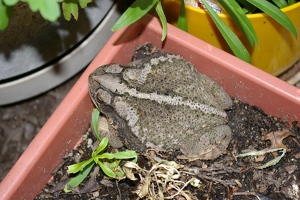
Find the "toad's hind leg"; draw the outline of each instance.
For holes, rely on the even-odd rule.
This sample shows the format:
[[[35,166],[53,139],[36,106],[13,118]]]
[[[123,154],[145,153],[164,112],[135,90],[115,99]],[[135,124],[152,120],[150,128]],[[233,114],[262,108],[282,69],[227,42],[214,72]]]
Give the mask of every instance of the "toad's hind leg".
[[[232,133],[230,127],[226,125],[220,125],[218,126],[204,130],[202,130],[206,132],[191,135],[187,135],[187,136],[184,140],[180,148],[181,152],[185,155],[187,159],[192,160],[198,160],[196,159],[205,160],[212,160],[218,157],[225,151],[229,144],[231,140]]]

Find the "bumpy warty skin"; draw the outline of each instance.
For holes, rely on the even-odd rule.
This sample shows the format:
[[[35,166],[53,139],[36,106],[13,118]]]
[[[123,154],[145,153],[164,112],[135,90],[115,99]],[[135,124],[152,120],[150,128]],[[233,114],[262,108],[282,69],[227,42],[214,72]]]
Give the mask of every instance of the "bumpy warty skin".
[[[128,148],[143,152],[148,148],[154,148],[161,151],[176,150],[180,150],[189,160],[202,159],[215,159],[225,151],[231,139],[231,131],[227,125],[227,116],[224,109],[232,107],[232,100],[220,85],[205,75],[198,73],[192,64],[180,56],[161,52],[154,52],[153,54],[140,60],[136,60],[124,66],[116,64],[111,64],[100,67],[93,72],[89,78],[89,86],[91,98],[95,104],[107,118],[111,126],[117,131],[109,140],[113,140],[117,136],[124,144]]]

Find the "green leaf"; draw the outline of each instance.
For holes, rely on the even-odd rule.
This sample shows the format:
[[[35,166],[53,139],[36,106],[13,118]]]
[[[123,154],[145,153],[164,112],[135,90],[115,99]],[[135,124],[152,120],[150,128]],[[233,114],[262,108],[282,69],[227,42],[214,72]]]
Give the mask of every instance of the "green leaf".
[[[81,8],[84,8],[88,5],[87,4],[92,2],[92,0],[78,0]]]
[[[146,14],[148,13],[148,11],[156,5],[159,0],[136,0],[122,15],[114,25],[111,30],[114,31],[118,30],[122,28],[132,24],[141,18]]]
[[[92,114],[92,120],[91,118],[93,132],[96,137],[99,141],[101,141],[101,137],[99,136],[98,127],[99,118],[100,112],[97,108],[94,108]]]
[[[292,22],[291,21],[280,9],[269,2],[265,0],[264,1],[260,0],[246,0],[250,3],[258,8],[271,17],[280,24],[284,27],[289,31],[297,38],[297,32]]]
[[[95,157],[96,156],[107,147],[108,143],[108,137],[104,137],[101,141],[98,147],[95,152],[92,153],[92,157]]]
[[[119,160],[126,159],[133,159],[131,158],[137,159],[137,155],[136,151],[125,149],[127,150],[123,152],[119,152],[113,153],[114,158],[117,159],[121,159]]]
[[[115,174],[116,178],[121,179],[126,178],[126,174],[125,173],[120,166],[116,166],[118,167],[113,168],[113,170]]]
[[[246,48],[245,47],[236,35],[230,29],[220,18],[212,9],[205,0],[202,0],[202,2],[205,6],[210,16],[216,25],[226,41],[229,46],[235,55],[239,58],[245,61],[250,63],[251,61],[250,55]]]
[[[61,0],[21,0],[28,3],[30,8],[33,12],[39,11],[44,19],[48,20],[52,22],[56,21],[60,15],[60,7],[59,2],[63,1]]]
[[[76,173],[82,170],[88,165],[92,162],[93,162],[93,158],[91,158],[89,159],[84,161],[71,165],[68,166],[67,174],[68,173]]]
[[[243,8],[243,10],[245,14],[252,13],[256,12],[257,8],[245,0],[237,0],[237,2],[239,2]]]
[[[165,16],[163,10],[161,3],[161,1],[158,1],[157,5],[156,3],[156,7],[155,9],[158,15],[162,25],[162,36],[161,41],[164,41],[167,35],[167,21]]]
[[[114,159],[114,155],[111,153],[103,153],[101,154],[96,156],[97,159]]]
[[[19,2],[19,0],[3,0],[4,4],[7,6],[12,6]],[[1,17],[1,19],[2,19],[2,18]]]
[[[95,156],[99,159],[116,159],[120,160],[125,159],[137,159],[137,155],[135,151],[129,150],[127,150],[123,152],[109,153],[105,153]]]
[[[74,177],[65,185],[64,190],[67,193],[73,191],[68,188],[72,187],[70,188],[75,188],[77,186],[87,177],[91,170],[94,165],[94,163],[91,163],[88,165]]]
[[[120,160],[110,160],[112,161],[108,161],[102,162],[104,163],[99,162],[99,165],[105,174],[110,177],[113,178],[121,179],[126,177],[126,175],[122,169],[119,164],[120,164]]]
[[[180,13],[178,19],[178,23],[177,27],[180,28],[180,29],[185,31],[188,32],[188,27],[186,15],[185,6],[184,0],[181,0],[180,11]]]
[[[295,4],[295,0],[288,0],[288,4],[287,2],[288,6],[291,5]]]
[[[286,1],[287,0],[272,0],[279,8],[283,8],[287,6],[288,5]]]
[[[113,161],[108,161],[102,162],[107,166],[109,166],[109,168],[112,168],[110,169],[118,167],[121,161],[122,160],[111,160]]]
[[[0,0],[0,20],[1,18],[0,23],[0,30],[4,30],[8,25],[10,17],[13,15],[13,10],[14,12],[13,6],[8,6],[4,5],[2,1]]]
[[[68,21],[70,20],[72,16],[73,16],[75,20],[78,20],[78,9],[77,0],[65,0],[63,4],[62,5],[64,18]]]
[[[105,165],[100,161],[96,164],[98,164],[104,173],[108,176],[112,178],[115,178],[116,177],[114,173],[110,168]]]
[[[122,161],[119,160],[114,160],[111,162],[104,162],[104,165],[108,166],[113,172],[115,174],[115,178],[121,179],[126,177],[126,175],[120,166],[120,162]]]
[[[234,0],[220,0],[217,2],[219,2],[231,17],[233,20],[242,31],[246,37],[252,47],[254,47],[255,44],[258,44],[258,39],[256,35],[256,33],[251,23],[242,9],[238,3]]]

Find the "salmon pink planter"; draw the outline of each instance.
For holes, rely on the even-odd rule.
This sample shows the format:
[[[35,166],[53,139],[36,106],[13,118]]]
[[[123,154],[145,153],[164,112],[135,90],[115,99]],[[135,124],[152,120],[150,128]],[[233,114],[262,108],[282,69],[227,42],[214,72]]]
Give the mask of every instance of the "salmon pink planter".
[[[88,91],[88,75],[96,68],[102,65],[110,63],[117,63],[124,64],[129,62],[137,46],[142,43],[149,42],[165,51],[181,55],[192,62],[197,68],[201,72],[211,77],[221,84],[230,95],[248,103],[259,107],[267,113],[280,118],[290,123],[300,120],[300,97],[300,90],[238,59],[233,56],[206,43],[189,34],[182,31],[171,25],[167,26],[169,30],[167,40],[161,43],[161,27],[159,21],[155,18],[147,16],[137,23],[125,29],[119,31],[114,34],[99,53],[72,89],[35,138],[5,178],[0,185],[0,199],[32,199],[41,191],[44,186],[51,178],[51,173],[63,159],[64,155],[72,150],[86,131],[90,123],[90,117],[93,107]]]

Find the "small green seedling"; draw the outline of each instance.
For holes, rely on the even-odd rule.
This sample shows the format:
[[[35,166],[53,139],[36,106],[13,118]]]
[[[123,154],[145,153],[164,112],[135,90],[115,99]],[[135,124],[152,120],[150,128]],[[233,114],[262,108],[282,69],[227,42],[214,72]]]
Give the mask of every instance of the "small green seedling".
[[[99,165],[101,169],[108,177],[118,179],[122,179],[126,177],[125,173],[124,173],[119,164],[120,164],[121,160],[133,159],[133,162],[137,163],[137,154],[135,151],[129,150],[122,152],[111,153],[105,152],[108,145],[108,139],[109,138],[105,137],[101,139],[98,133],[98,121],[100,112],[94,108],[92,116],[92,127],[93,131],[100,143],[97,149],[93,151],[90,159],[83,161],[79,163],[68,166],[68,174],[74,173],[73,174],[77,173],[77,175],[69,181],[66,185],[64,189],[65,192],[71,192],[73,188],[79,185],[88,175],[92,168],[95,164]]]

